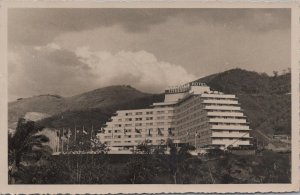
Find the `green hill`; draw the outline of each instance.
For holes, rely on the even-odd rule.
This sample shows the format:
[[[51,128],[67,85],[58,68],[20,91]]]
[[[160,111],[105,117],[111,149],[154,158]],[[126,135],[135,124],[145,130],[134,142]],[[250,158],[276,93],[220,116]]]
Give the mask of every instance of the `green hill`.
[[[163,95],[157,94],[149,94],[141,92],[129,86],[108,86],[110,87],[101,88],[74,96],[70,97],[62,97],[55,95],[42,95],[29,98],[20,99],[14,102],[10,102],[8,111],[9,119],[9,126],[13,127],[16,123],[19,117],[23,117],[28,112],[34,112],[47,114],[52,116],[41,121],[42,124],[48,127],[52,127],[61,128],[59,127],[72,128],[81,126],[91,127],[92,124],[95,128],[99,128],[116,110],[123,109],[143,108],[149,106],[154,102],[163,101]]]
[[[26,112],[38,112],[47,114],[52,116],[41,121],[42,124],[49,127],[66,128],[82,127],[89,128],[92,126],[97,129],[101,127],[113,114],[116,110],[144,108],[155,102],[163,101],[165,95],[161,94],[149,94],[141,92],[129,86],[111,86],[98,89],[70,97],[62,97],[55,95],[44,95],[21,99],[17,101],[9,103],[9,124],[14,124],[18,118],[24,116]],[[291,77],[290,73],[282,75],[270,76],[251,71],[239,69],[233,69],[231,70],[198,79],[199,82],[204,82],[214,90],[216,90],[231,94],[236,94],[239,98],[242,107],[249,120],[252,129],[258,129],[267,134],[281,133],[286,134],[291,134],[291,87],[290,83]]]
[[[281,134],[290,134],[291,132],[291,74],[289,73],[277,76],[269,76],[266,74],[260,74],[256,72],[239,69],[234,69],[227,71],[202,78],[196,81],[204,82],[213,89],[216,90],[231,94],[235,94],[239,97],[239,101],[243,110],[248,117],[249,122],[252,129],[258,129],[267,134],[272,134],[276,133]]]
[[[79,128],[83,128],[90,130],[92,127],[99,130],[102,125],[118,110],[131,109],[136,109],[148,107],[150,105],[154,102],[158,102],[163,100],[164,95],[150,95],[150,94],[146,96],[133,98],[132,94],[127,94],[121,101],[117,101],[113,104],[103,105],[96,107],[90,107],[85,109],[79,110],[68,110],[58,114],[52,116],[41,121],[40,122],[41,125],[49,127],[62,128],[70,128],[72,129],[76,127]]]

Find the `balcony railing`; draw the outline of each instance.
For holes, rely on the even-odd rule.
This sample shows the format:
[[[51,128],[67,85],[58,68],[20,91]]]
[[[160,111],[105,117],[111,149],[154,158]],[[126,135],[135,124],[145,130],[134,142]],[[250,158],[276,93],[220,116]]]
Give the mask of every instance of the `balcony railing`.
[[[235,125],[212,125],[211,128],[212,129],[232,130],[250,130],[249,126]]]
[[[241,110],[241,108],[237,106],[205,106],[204,109],[209,110]]]
[[[241,112],[220,112],[212,111],[208,111],[207,114],[209,116],[234,116],[245,117],[243,113]]]
[[[222,98],[227,98],[234,99],[237,97],[235,95],[221,94],[202,94],[201,97],[207,97]]]
[[[234,100],[220,100],[210,99],[206,99],[208,100],[203,100],[202,104],[203,103],[212,104],[223,104],[228,105],[226,104],[231,105],[238,105],[238,101]]]
[[[210,121],[208,122],[213,122],[228,123],[236,123],[247,124],[247,120],[245,119],[227,119],[223,118],[225,119],[221,118],[212,118],[208,120]]]

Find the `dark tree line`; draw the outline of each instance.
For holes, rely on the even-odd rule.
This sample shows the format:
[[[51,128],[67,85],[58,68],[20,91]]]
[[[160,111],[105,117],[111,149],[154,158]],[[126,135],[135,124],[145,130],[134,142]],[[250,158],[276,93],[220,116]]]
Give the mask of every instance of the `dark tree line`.
[[[89,144],[78,144],[73,147],[80,151],[88,151],[92,150],[96,153],[90,154],[79,153],[77,154],[51,155],[51,151],[46,143],[50,140],[47,137],[39,133],[43,128],[37,125],[33,122],[20,119],[15,134],[9,137],[9,182],[13,184],[21,183],[24,184],[189,184],[232,183],[290,183],[290,159],[289,154],[279,154],[269,151],[264,152],[263,155],[243,156],[238,156],[219,150],[213,150],[207,155],[203,157],[193,156],[188,152],[193,149],[190,145],[185,145],[179,148],[169,139],[165,145],[154,146],[145,141],[136,147],[132,154],[128,155],[112,155],[108,154],[108,148],[95,139]]]

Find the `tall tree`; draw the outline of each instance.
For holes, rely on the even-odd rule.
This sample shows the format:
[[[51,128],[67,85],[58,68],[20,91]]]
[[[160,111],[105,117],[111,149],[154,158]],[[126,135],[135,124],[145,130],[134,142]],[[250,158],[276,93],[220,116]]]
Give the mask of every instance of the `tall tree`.
[[[15,134],[9,139],[10,143],[9,144],[9,155],[12,162],[9,162],[9,169],[10,183],[23,183],[26,178],[26,172],[29,171],[28,168],[42,159],[42,157],[49,156],[52,152],[51,148],[44,144],[50,141],[47,136],[37,133],[43,129],[43,127],[37,125],[32,121],[27,121],[22,118],[20,118],[17,126]]]

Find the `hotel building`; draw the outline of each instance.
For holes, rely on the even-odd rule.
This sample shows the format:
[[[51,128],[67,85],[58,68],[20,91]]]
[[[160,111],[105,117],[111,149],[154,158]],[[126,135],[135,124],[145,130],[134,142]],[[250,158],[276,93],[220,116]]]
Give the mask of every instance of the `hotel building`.
[[[120,110],[116,112],[106,124],[103,132],[97,135],[101,142],[106,144],[111,148],[122,150],[130,149],[142,142],[146,141],[153,145],[158,145],[166,143],[167,139],[171,139],[176,143],[188,143],[198,148],[203,148],[213,146],[223,149],[229,146],[237,147],[240,146],[250,146],[250,129],[246,118],[238,102],[238,98],[234,95],[224,94],[220,92],[210,90],[208,86],[203,83],[193,82],[181,86],[171,87],[165,90],[165,97],[164,102],[152,103],[151,108],[131,110]]]

